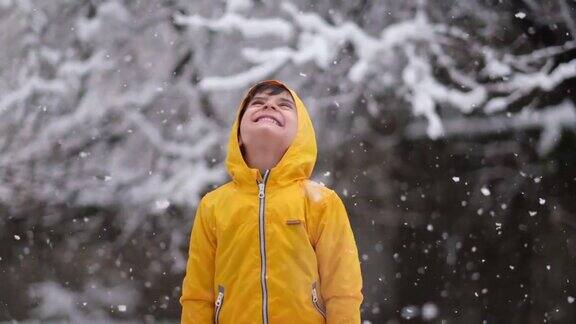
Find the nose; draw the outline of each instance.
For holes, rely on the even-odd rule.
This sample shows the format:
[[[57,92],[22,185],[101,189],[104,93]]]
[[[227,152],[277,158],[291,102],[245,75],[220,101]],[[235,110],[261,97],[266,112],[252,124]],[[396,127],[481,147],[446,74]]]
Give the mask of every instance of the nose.
[[[263,109],[274,108],[272,109],[277,110],[277,107],[275,105],[270,102],[266,102],[263,107]]]

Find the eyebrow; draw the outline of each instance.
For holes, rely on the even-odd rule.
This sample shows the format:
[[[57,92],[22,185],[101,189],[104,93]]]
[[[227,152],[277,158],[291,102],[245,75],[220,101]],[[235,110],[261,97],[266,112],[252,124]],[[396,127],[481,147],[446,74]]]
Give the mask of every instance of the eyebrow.
[[[263,100],[267,99],[266,97],[258,96],[254,97],[249,101],[252,102],[258,100]]]
[[[265,100],[268,98],[266,97],[260,96],[256,96],[250,100],[250,103],[257,100]],[[278,100],[291,104],[293,106],[295,105],[293,101],[285,98],[279,98]]]
[[[291,100],[284,98],[279,98],[280,101],[283,101],[292,105],[294,105],[294,102]]]

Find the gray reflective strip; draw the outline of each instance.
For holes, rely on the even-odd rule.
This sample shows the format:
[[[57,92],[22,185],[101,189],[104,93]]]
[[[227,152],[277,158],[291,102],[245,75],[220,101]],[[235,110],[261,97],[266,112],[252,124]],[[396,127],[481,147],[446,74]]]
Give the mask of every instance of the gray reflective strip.
[[[266,255],[265,232],[265,190],[266,182],[270,172],[270,170],[266,170],[263,179],[261,183],[263,184],[262,189],[259,185],[259,229],[260,245],[261,267],[261,276],[262,298],[262,316],[264,324],[268,324],[268,299],[267,295],[266,272]]]

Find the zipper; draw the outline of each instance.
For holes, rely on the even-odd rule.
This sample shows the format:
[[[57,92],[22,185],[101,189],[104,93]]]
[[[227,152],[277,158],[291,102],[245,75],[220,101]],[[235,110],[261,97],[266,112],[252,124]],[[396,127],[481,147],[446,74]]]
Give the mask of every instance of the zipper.
[[[266,279],[266,255],[265,232],[265,193],[266,183],[269,176],[270,170],[267,169],[264,175],[262,180],[258,182],[259,194],[258,192],[259,204],[259,231],[260,245],[261,267],[261,277],[262,299],[262,312],[263,324],[268,324],[268,295]]]
[[[214,323],[217,324],[218,324],[219,320],[219,316],[221,308],[222,308],[224,296],[224,287],[220,285],[218,287],[218,293],[217,298],[215,302],[215,314]]]
[[[320,312],[322,316],[326,319],[326,312],[321,305],[320,305],[316,287],[316,283],[315,281],[312,285],[312,301],[316,309]]]

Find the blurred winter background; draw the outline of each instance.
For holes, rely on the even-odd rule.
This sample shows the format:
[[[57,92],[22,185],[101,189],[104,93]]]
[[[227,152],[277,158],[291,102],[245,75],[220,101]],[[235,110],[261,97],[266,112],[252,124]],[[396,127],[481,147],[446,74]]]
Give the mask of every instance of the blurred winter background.
[[[363,323],[576,323],[576,0],[379,0],[293,0],[139,0],[0,0],[0,321],[139,322],[178,321],[189,234],[197,201],[204,193],[228,180],[223,164],[228,132],[238,102],[247,87],[260,79],[279,78],[297,90],[309,107],[317,132],[319,155],[314,178],[337,190],[346,203],[359,248],[364,278]]]

